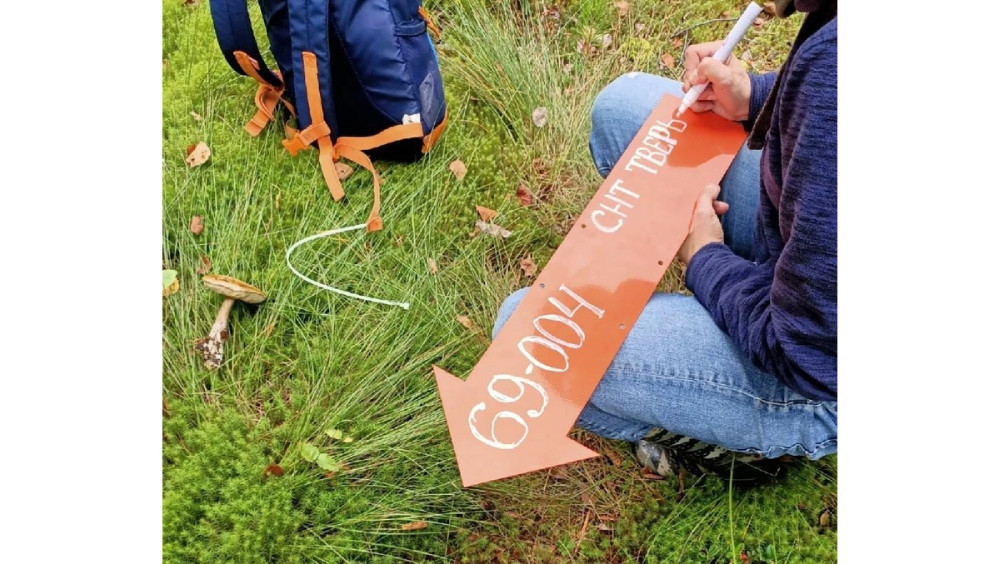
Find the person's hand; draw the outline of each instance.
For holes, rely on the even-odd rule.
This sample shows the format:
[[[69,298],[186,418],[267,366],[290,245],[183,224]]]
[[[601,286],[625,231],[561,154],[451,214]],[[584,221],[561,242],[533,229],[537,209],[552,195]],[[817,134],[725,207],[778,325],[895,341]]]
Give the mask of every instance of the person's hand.
[[[687,265],[695,253],[707,244],[714,242],[723,242],[723,229],[718,216],[728,211],[730,205],[717,199],[721,190],[719,185],[711,184],[706,186],[696,204],[689,234],[682,244],[677,256]]]
[[[725,118],[734,121],[740,121],[748,119],[751,93],[751,84],[749,76],[741,62],[731,55],[725,64],[716,60],[711,57],[722,45],[723,41],[690,45],[685,52],[682,90],[686,93],[692,86],[708,82],[708,85],[690,109],[697,113],[712,111]]]

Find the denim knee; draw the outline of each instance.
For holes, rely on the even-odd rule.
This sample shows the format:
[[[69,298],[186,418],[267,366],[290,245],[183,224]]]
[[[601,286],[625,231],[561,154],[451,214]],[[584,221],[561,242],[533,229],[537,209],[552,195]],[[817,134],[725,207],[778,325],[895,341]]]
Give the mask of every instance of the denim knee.
[[[499,309],[492,333],[492,338],[495,339],[497,335],[525,295],[529,288],[527,287],[516,291],[507,297],[501,305]]]
[[[631,72],[620,76],[602,89],[595,99],[591,112],[591,121],[592,129],[589,144],[592,158],[599,173],[606,177],[610,172],[650,113],[665,93],[681,95],[681,83],[664,77],[638,72]]]

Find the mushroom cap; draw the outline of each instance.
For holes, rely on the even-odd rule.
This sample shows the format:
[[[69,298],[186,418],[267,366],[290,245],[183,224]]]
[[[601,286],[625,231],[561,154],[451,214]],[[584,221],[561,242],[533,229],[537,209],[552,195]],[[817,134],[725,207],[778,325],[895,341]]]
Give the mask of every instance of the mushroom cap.
[[[209,289],[228,298],[239,300],[251,304],[256,304],[265,300],[266,296],[263,291],[251,285],[245,283],[235,278],[228,276],[211,274],[203,276],[202,280]]]

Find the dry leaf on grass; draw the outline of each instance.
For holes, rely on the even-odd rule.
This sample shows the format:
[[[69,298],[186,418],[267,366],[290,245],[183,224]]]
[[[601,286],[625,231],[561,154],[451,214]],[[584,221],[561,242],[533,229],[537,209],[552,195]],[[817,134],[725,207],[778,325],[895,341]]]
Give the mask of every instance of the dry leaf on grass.
[[[204,275],[208,273],[212,268],[212,264],[210,260],[206,255],[201,255],[201,266],[195,271],[199,275]]]
[[[191,110],[190,114],[194,121],[201,121],[202,117],[197,113]]]
[[[532,113],[532,120],[535,126],[541,128],[546,124],[547,120],[547,109],[544,107],[537,107]]]
[[[438,272],[438,267],[435,260],[432,258],[427,258],[427,263],[431,274],[434,275]]]
[[[659,65],[661,69],[671,69],[675,68],[675,60],[673,56],[669,53],[664,53],[660,59]]]
[[[676,37],[678,38],[674,38],[671,44],[673,48],[678,48],[682,47],[684,42],[683,41],[680,37]]]
[[[474,324],[469,317],[464,315],[460,315],[456,317],[456,321],[458,322],[466,328],[471,330],[475,328]]]
[[[465,177],[467,173],[467,169],[465,164],[460,160],[455,160],[449,165],[449,169],[455,176],[457,180],[461,180]]]
[[[202,216],[192,216],[190,226],[190,231],[195,235],[200,235],[203,230],[203,220]]]
[[[271,464],[265,469],[264,474],[265,479],[270,476],[282,476],[284,472],[283,468],[279,465],[275,464]]]
[[[630,7],[630,3],[625,0],[620,0],[614,3],[614,4],[617,9],[620,16],[624,16],[628,14]]]
[[[520,261],[520,266],[524,274],[527,278],[531,278],[535,276],[537,270],[537,266],[533,259],[533,255],[529,254],[528,256]]]
[[[211,157],[211,152],[208,146],[204,142],[200,142],[193,147],[189,147],[188,154],[185,160],[186,164],[191,168],[199,166],[205,163]]]
[[[531,193],[525,185],[522,184],[517,188],[516,195],[522,206],[526,206],[531,205],[533,198]]]
[[[512,235],[512,232],[502,228],[498,225],[491,223],[487,223],[481,220],[476,220],[476,227],[479,232],[505,239]],[[473,236],[477,235],[477,232],[473,232]]]
[[[400,527],[400,529],[405,531],[418,530],[422,529],[427,528],[428,524],[426,521],[417,521],[405,524]]]
[[[177,292],[179,289],[179,280],[177,271],[173,270],[163,270],[162,279],[162,297],[165,297]]]
[[[348,178],[353,172],[353,168],[346,164],[339,162],[334,163],[334,164],[338,179],[342,181]]]
[[[487,222],[491,222],[497,215],[497,211],[481,206],[476,205],[475,208],[479,216],[483,221]]]
[[[654,472],[653,472],[646,468],[642,468],[640,473],[643,478],[649,480],[662,480],[665,478]]]

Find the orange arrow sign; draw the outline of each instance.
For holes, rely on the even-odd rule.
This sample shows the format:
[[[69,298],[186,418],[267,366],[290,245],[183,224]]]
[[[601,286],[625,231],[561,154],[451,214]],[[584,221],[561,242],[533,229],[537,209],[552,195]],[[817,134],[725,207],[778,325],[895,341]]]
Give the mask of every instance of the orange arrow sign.
[[[667,94],[657,105],[569,233],[465,382],[434,365],[434,370],[464,487],[596,456],[597,454],[566,437],[689,231],[694,205],[707,184],[719,182],[746,137],[741,126],[715,115],[687,112],[682,119],[673,117],[681,99]]]

